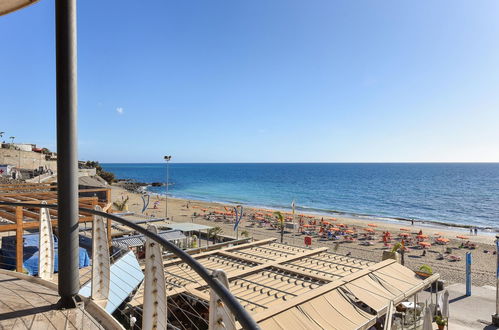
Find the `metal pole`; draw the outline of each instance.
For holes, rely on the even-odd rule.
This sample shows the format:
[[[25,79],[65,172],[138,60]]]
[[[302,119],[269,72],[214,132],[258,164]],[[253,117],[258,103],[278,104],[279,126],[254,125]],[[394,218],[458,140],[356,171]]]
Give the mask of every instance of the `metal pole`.
[[[58,289],[60,297],[59,304],[61,308],[70,308],[75,307],[75,297],[79,290],[79,273],[78,206],[77,150],[77,66],[76,21],[76,0],[56,0],[56,60],[57,102],[57,149],[58,155],[57,160],[58,172],[57,176],[58,186],[58,227],[59,231],[58,252],[58,267],[59,271],[58,282]]]
[[[166,161],[166,187],[165,206],[165,222],[168,218],[168,199],[169,181],[169,161],[171,160],[171,156],[164,156],[164,160]]]
[[[496,254],[497,258],[496,265],[496,289],[496,316],[498,316],[499,314],[499,235],[496,235]]]
[[[166,169],[166,198],[165,209],[166,219],[168,219],[168,201],[169,183],[169,160],[167,160]]]
[[[492,321],[493,325],[498,326],[499,326],[499,235],[496,235],[496,241],[495,239],[496,247],[496,297],[496,306],[495,313],[492,317]]]
[[[471,252],[467,252],[466,255],[466,296],[471,296],[471,280],[472,282],[471,273],[471,269],[472,257]]]

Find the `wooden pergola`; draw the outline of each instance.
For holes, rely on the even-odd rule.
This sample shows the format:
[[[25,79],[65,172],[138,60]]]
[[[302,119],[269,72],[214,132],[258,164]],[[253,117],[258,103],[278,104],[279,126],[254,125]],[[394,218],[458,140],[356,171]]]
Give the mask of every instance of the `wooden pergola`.
[[[0,224],[0,233],[12,231],[16,231],[16,270],[21,272],[23,267],[23,235],[25,230],[35,230],[39,228],[39,222],[40,212],[39,208],[24,206],[12,206],[0,205],[0,219],[4,219]],[[48,204],[57,204],[58,188],[56,184],[0,184],[0,201],[31,204],[41,204],[44,202]],[[94,189],[79,189],[79,207],[93,209],[99,204],[105,212],[110,211],[111,201],[111,188],[96,188]],[[58,211],[55,209],[49,209],[53,228],[56,229],[58,225]],[[80,212],[78,220],[79,223],[92,222],[93,218],[91,215]],[[111,243],[111,221],[107,221],[109,240]]]

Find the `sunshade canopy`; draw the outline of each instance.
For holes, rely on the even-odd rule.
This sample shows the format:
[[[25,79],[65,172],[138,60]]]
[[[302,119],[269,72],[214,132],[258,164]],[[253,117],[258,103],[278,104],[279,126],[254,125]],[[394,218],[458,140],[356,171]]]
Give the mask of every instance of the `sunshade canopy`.
[[[39,1],[37,0],[1,0],[0,3],[0,16],[1,16],[25,7],[33,3]]]

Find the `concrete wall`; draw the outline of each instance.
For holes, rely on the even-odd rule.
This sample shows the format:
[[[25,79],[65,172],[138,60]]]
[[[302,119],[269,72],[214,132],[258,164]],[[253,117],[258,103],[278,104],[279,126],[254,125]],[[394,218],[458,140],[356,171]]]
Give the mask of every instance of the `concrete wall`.
[[[57,170],[57,161],[45,161],[45,154],[35,152],[27,151],[16,150],[0,148],[0,164],[7,164],[12,165],[19,168],[26,169],[35,169],[41,166],[45,166],[53,171]]]
[[[79,169],[78,171],[78,175],[79,177],[86,176],[95,176],[96,174],[96,169],[94,168],[90,168],[92,169]]]

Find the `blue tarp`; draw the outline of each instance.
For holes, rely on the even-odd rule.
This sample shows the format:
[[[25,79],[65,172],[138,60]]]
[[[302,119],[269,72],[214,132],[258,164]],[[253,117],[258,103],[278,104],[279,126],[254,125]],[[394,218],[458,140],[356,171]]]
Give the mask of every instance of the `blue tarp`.
[[[38,263],[39,233],[34,234],[28,234],[23,236],[23,266],[30,275],[38,275]],[[15,269],[16,261],[16,236],[8,236],[6,237],[2,237],[2,244],[1,246],[2,260],[1,264],[2,268],[11,269]],[[90,265],[90,258],[86,249],[79,247],[79,267],[82,268]],[[58,270],[58,240],[56,236],[54,236],[54,247],[55,251],[54,270],[56,273]]]

